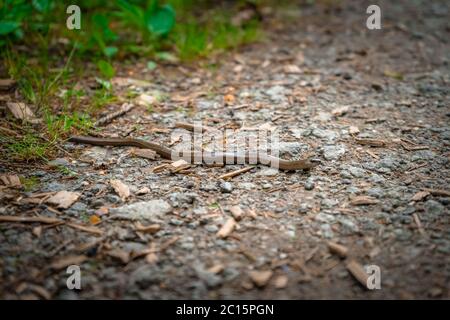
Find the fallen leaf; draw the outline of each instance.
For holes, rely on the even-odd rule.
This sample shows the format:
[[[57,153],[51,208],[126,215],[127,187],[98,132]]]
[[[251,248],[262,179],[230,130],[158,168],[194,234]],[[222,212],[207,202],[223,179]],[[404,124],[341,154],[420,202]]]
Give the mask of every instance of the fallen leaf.
[[[430,192],[426,191],[420,191],[416,193],[411,199],[411,201],[420,201],[424,199],[429,195],[430,195]]]
[[[302,70],[296,65],[291,64],[289,65],[285,65],[283,68],[284,72],[290,74],[298,74],[302,73]]]
[[[125,251],[121,249],[114,249],[109,251],[108,250],[107,254],[112,257],[119,259],[122,263],[127,264],[130,260],[130,253]]]
[[[84,255],[70,255],[72,256],[67,256],[60,258],[56,259],[55,261],[51,263],[50,267],[56,270],[60,270],[67,267],[71,265],[80,265],[85,261],[89,258],[88,257]]]
[[[2,175],[1,177],[0,175],[0,179],[6,187],[21,187],[21,183],[19,177],[16,175]]]
[[[253,271],[249,272],[249,275],[251,279],[255,284],[255,285],[259,287],[263,287],[267,284],[271,277],[272,277],[273,273],[271,270],[266,270],[268,271]]]
[[[141,223],[137,222],[135,226],[136,226],[136,231],[153,234],[157,232],[161,229],[161,225],[157,224],[153,224],[146,226],[142,225]]]
[[[215,274],[217,274],[223,271],[224,269],[224,265],[219,263],[220,264],[216,264],[206,270],[209,272]]]
[[[105,206],[101,207],[95,211],[95,214],[99,216],[105,215],[109,213],[109,208],[107,207],[103,207]]]
[[[47,202],[52,204],[57,205],[58,208],[66,209],[70,207],[73,203],[77,201],[81,194],[76,192],[63,191],[59,191],[54,195],[47,200]]]
[[[158,260],[158,256],[154,253],[150,253],[146,255],[145,259],[147,263],[152,264],[156,263]]]
[[[224,101],[226,105],[230,105],[234,104],[235,100],[235,96],[231,94],[228,94],[224,96]]]
[[[358,134],[360,131],[358,127],[354,126],[350,126],[349,129],[349,133],[352,134]]]
[[[359,144],[363,145],[367,145],[375,147],[381,147],[385,145],[386,143],[385,141],[377,139],[371,139],[367,138],[367,139],[360,138],[356,138],[355,141]]]
[[[34,227],[32,230],[32,233],[37,237],[39,238],[41,236],[42,232],[42,226],[36,226],[38,227]]]
[[[144,187],[140,189],[136,192],[137,195],[141,195],[149,193],[151,191],[148,187]]]
[[[349,106],[343,106],[336,108],[332,110],[332,114],[337,117],[340,116],[344,115],[345,114],[349,111]]]
[[[217,233],[217,236],[220,238],[225,238],[229,236],[234,229],[236,225],[236,222],[234,218],[229,218],[222,227]]]
[[[234,218],[238,221],[241,220],[244,212],[243,211],[239,206],[233,206],[229,209]]]
[[[112,179],[111,178],[110,183],[116,193],[120,196],[123,201],[130,196],[130,190],[128,186],[121,181],[116,179]]]
[[[90,223],[93,225],[99,224],[101,221],[101,219],[96,215],[91,215],[89,219]]]
[[[33,222],[38,222],[48,224],[58,223],[62,222],[61,220],[53,218],[43,217],[30,217],[10,216],[0,216],[0,222],[24,222],[22,223],[28,222],[32,223]]]
[[[14,117],[21,120],[29,121],[31,122],[36,121],[34,114],[30,108],[26,105],[23,103],[11,102],[7,102],[7,107]]]
[[[389,70],[385,70],[384,73],[385,76],[399,80],[403,80],[404,76],[401,73]]]
[[[278,276],[274,281],[274,284],[275,288],[280,289],[282,289],[286,287],[288,283],[288,277],[284,275],[280,275],[282,276]]]

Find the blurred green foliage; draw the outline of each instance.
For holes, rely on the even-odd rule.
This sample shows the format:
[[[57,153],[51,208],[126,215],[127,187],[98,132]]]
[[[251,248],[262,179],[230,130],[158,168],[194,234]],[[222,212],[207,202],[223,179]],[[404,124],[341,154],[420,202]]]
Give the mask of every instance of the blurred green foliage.
[[[210,10],[208,19],[202,19],[200,12],[203,7],[211,7],[210,2],[203,0],[119,0],[115,1],[103,0],[79,0],[75,2],[81,9],[82,30],[70,30],[65,27],[68,16],[65,9],[72,3],[68,1],[54,0],[0,0],[0,47],[10,44],[22,43],[32,45],[39,39],[46,44],[46,48],[60,41],[76,43],[77,53],[98,59],[102,57],[108,59],[130,55],[153,55],[162,51],[174,51],[183,59],[190,59],[197,56],[203,56],[217,49],[221,50],[254,40],[256,36],[256,26],[255,21],[240,28],[232,25],[229,18],[220,9]]]

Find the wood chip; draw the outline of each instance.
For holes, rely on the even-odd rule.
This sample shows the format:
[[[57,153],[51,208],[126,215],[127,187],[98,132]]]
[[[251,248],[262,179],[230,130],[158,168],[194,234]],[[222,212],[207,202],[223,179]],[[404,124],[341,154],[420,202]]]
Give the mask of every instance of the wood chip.
[[[49,291],[44,288],[44,287],[32,284],[28,284],[28,289],[39,295],[41,297],[46,300],[51,300],[52,297]]]
[[[70,207],[73,203],[77,201],[81,194],[77,192],[63,191],[59,191],[54,195],[47,200],[48,203],[52,204],[57,205],[58,208],[66,209]]]
[[[22,186],[19,178],[17,175],[2,175],[1,177],[0,175],[0,179],[5,186],[10,187],[20,187]]]
[[[354,126],[350,126],[349,129],[349,133],[352,134],[358,134],[360,131],[358,127]]]
[[[89,258],[88,257],[84,255],[70,255],[72,256],[67,256],[60,258],[56,259],[55,261],[51,263],[50,267],[56,270],[60,270],[65,268],[71,265],[80,265],[85,261]]]
[[[386,142],[382,140],[378,139],[360,138],[355,138],[355,140],[358,144],[371,146],[374,147],[382,147],[386,145]]]
[[[0,79],[0,90],[3,91],[7,91],[11,89],[16,85],[16,81],[13,79]]]
[[[355,206],[358,205],[367,205],[378,204],[379,202],[379,200],[369,196],[356,196],[358,197],[354,197],[350,202],[350,204]]]
[[[368,275],[362,265],[354,260],[350,260],[346,265],[347,270],[352,274],[355,279],[359,281],[359,282],[363,287],[367,289]]]
[[[148,187],[144,187],[140,189],[136,192],[136,195],[142,195],[147,194],[151,191]]]
[[[163,252],[168,249],[168,248],[179,240],[179,236],[175,236],[164,242],[160,247],[159,252]]]
[[[330,241],[327,243],[330,251],[331,252],[338,255],[339,257],[343,258],[347,257],[348,253],[348,248],[335,242]]]
[[[349,109],[350,109],[349,106],[340,106],[342,107],[338,107],[332,110],[331,114],[337,117],[341,116],[347,113],[348,113]]]
[[[145,258],[146,262],[149,264],[154,264],[158,261],[158,257],[155,253],[151,252],[152,253],[147,254]]]
[[[246,211],[247,215],[253,219],[256,219],[257,218],[257,214],[256,214],[255,210],[251,209],[247,209]]]
[[[416,193],[411,199],[411,201],[421,201],[427,197],[427,196],[431,194],[430,193],[429,191],[420,191]]]
[[[121,249],[114,249],[109,251],[108,250],[107,255],[108,255],[119,260],[124,264],[127,264],[130,260],[130,253],[125,251]]]
[[[157,232],[161,229],[161,225],[159,224],[153,224],[146,226],[143,225],[139,222],[137,222],[135,226],[135,230],[140,232],[153,234]]]
[[[38,227],[34,227],[32,230],[33,235],[34,235],[39,238],[42,234],[42,226],[36,226]]]
[[[155,160],[157,157],[157,153],[154,151],[150,149],[145,149],[133,148],[130,153],[135,156],[151,160]]]
[[[225,238],[229,236],[234,229],[236,225],[236,222],[234,218],[229,218],[222,227],[217,233],[217,236],[220,238]]]
[[[121,198],[124,201],[131,195],[129,187],[126,184],[121,181],[117,179],[112,179],[111,178],[110,183],[114,190]]]
[[[274,283],[275,288],[280,289],[282,289],[286,287],[288,283],[288,277],[284,275],[282,275],[275,278]]]
[[[265,270],[267,271],[253,271],[249,272],[249,276],[256,286],[260,287],[264,287],[268,282],[272,276],[273,274],[274,273],[270,270]]]
[[[413,218],[416,224],[421,235],[425,236],[426,234],[424,230],[421,222],[419,217],[415,212],[413,215]]]
[[[136,100],[136,101],[138,105],[146,107],[151,106],[156,103],[157,103],[157,98],[154,96],[146,94],[141,94]]]
[[[289,64],[290,65],[285,65],[283,68],[284,72],[290,74],[301,74],[302,72],[302,71],[297,65]]]
[[[12,114],[15,118],[26,121],[30,121],[32,122],[36,120],[34,114],[30,108],[26,105],[24,103],[8,102],[7,103],[7,107],[8,109]]]
[[[223,271],[225,267],[223,266],[225,265],[218,263],[220,264],[216,264],[206,270],[209,272],[215,274],[217,274]]]
[[[225,174],[218,177],[218,179],[222,179],[225,180],[236,176],[251,170],[255,167],[244,167],[246,168],[239,169]]]
[[[58,219],[38,216],[39,217],[31,217],[11,216],[0,216],[0,222],[12,222],[27,223],[31,223],[35,222],[47,224],[61,223],[62,221]]]
[[[430,192],[432,195],[437,196],[450,197],[450,191],[445,190],[441,189],[423,189],[426,191]]]
[[[236,99],[235,100],[235,96],[231,94],[228,94],[224,96],[224,101],[226,105],[232,105],[234,104]]]
[[[190,167],[190,164],[186,161],[184,159],[180,159],[170,164],[170,170],[173,172],[177,172],[186,169]]]
[[[229,209],[234,218],[234,219],[238,221],[242,219],[244,212],[239,206],[233,206]]]

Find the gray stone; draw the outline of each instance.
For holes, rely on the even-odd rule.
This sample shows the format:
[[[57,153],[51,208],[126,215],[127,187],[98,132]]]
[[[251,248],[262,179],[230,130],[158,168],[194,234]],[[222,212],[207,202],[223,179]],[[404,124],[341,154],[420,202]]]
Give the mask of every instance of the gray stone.
[[[64,158],[58,158],[48,162],[48,165],[55,167],[61,166],[65,167],[70,165],[70,163]]]
[[[258,176],[275,176],[279,174],[279,170],[278,169],[269,167],[270,168],[264,168],[260,171],[255,174]]]
[[[314,181],[312,179],[308,179],[305,183],[304,186],[305,190],[313,190],[315,186]]]
[[[316,129],[313,129],[311,134],[316,137],[330,141],[335,140],[338,136],[339,135],[335,132],[331,130],[323,130],[318,128],[314,128]]]
[[[369,196],[379,198],[383,197],[384,193],[382,189],[377,187],[373,187],[373,188],[368,189],[367,194]]]
[[[213,233],[217,233],[219,229],[216,225],[209,224],[205,226],[205,228],[208,232]]]
[[[123,207],[115,208],[111,209],[111,213],[116,214],[118,218],[133,220],[145,220],[157,222],[160,222],[162,217],[168,213],[171,212],[172,208],[166,201],[159,199],[155,199],[157,200],[144,201],[122,206]]]
[[[431,216],[434,217],[439,216],[443,214],[445,210],[445,207],[440,203],[434,200],[430,200],[432,199],[425,201],[424,207],[426,214]]]
[[[338,201],[334,199],[322,199],[321,204],[322,207],[325,208],[331,208],[337,205],[338,203]]]
[[[357,178],[361,178],[365,176],[366,175],[366,171],[363,169],[356,167],[350,166],[349,165],[348,170],[351,174],[352,175]]]
[[[336,160],[343,156],[345,154],[346,150],[345,146],[341,145],[328,145],[323,147],[323,154],[325,159],[328,160]]]
[[[178,192],[174,192],[169,195],[169,199],[172,205],[172,206],[177,207],[181,206],[184,204],[192,204],[198,198],[198,194],[191,192],[184,193]]]

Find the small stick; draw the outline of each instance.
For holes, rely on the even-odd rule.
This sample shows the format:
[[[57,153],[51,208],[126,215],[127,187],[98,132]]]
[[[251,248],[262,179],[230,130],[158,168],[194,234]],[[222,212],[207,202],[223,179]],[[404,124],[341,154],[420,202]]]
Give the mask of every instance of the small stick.
[[[55,218],[41,217],[40,216],[36,217],[28,217],[8,216],[0,216],[0,222],[20,222],[25,223],[30,222],[28,223],[37,222],[48,224],[58,223],[62,221],[60,220]]]
[[[212,129],[214,129],[210,127],[201,125],[202,126],[198,126],[191,124],[183,122],[176,122],[175,125],[176,128],[180,128],[185,129],[192,132],[196,130],[200,131],[203,133]]]
[[[121,108],[121,109],[115,112],[109,114],[101,118],[94,123],[94,126],[102,126],[109,123],[113,120],[125,114],[135,107],[135,105],[134,104],[124,103]]]
[[[225,180],[236,176],[246,172],[249,171],[255,167],[246,167],[241,169],[240,169],[224,174],[218,177],[220,178],[217,179],[221,179]]]

